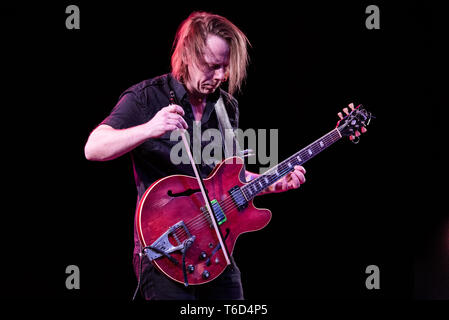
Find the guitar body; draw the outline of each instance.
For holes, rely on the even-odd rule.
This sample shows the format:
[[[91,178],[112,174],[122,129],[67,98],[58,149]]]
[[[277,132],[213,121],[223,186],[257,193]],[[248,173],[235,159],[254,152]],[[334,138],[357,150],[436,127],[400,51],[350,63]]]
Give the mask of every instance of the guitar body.
[[[159,248],[166,249],[171,246],[176,247],[193,236],[194,240],[185,253],[185,264],[187,271],[188,285],[197,285],[211,281],[220,275],[227,266],[225,258],[214,228],[210,222],[210,213],[204,212],[205,204],[196,178],[184,175],[173,175],[159,180],[152,184],[142,197],[138,206],[136,226],[142,246],[146,247],[158,243]],[[239,179],[239,174],[243,167],[242,158],[234,157],[225,160],[216,166],[212,173],[203,181],[211,202],[217,201],[226,218],[218,225],[228,250],[231,255],[239,235],[246,232],[260,230],[268,224],[271,218],[271,212],[267,209],[259,209],[254,206],[252,201],[248,202],[246,208],[238,209],[230,195],[229,190],[246,184]],[[176,264],[167,257],[162,255],[151,261],[162,272],[177,282],[185,283],[181,250],[170,252],[170,256],[180,262]],[[176,231],[167,232],[177,225]],[[179,222],[183,222],[185,226],[179,227]]]

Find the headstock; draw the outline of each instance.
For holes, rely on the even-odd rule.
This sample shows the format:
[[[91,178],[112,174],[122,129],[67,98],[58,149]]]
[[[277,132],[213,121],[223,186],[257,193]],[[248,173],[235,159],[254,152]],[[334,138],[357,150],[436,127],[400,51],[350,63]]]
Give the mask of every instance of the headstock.
[[[336,127],[339,131],[342,136],[349,136],[351,141],[354,143],[358,143],[360,138],[359,138],[361,134],[367,131],[366,127],[370,124],[371,119],[375,117],[361,105],[354,107],[353,102],[348,105],[351,110],[350,112],[348,108],[344,108],[343,111],[346,115],[345,117],[340,111],[337,115],[341,118],[338,122]]]

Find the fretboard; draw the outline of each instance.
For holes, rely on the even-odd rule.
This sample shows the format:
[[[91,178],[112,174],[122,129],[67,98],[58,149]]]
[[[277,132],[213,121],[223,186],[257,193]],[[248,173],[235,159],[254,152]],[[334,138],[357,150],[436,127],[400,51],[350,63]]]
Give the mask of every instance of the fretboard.
[[[254,198],[255,196],[268,187],[290,172],[294,170],[294,166],[303,164],[328,147],[341,138],[341,134],[337,128],[330,132],[309,145],[283,161],[276,166],[270,169],[262,175],[252,180],[241,188],[245,196],[248,201]]]

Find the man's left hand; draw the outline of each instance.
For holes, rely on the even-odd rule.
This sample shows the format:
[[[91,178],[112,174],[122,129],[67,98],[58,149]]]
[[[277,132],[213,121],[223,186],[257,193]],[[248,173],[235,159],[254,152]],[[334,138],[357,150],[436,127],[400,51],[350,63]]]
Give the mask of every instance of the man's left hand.
[[[294,171],[293,171],[289,173],[273,185],[272,188],[271,192],[283,192],[291,189],[295,189],[299,188],[301,184],[305,183],[306,179],[305,180],[305,175],[306,171],[304,167],[298,165],[294,167]]]

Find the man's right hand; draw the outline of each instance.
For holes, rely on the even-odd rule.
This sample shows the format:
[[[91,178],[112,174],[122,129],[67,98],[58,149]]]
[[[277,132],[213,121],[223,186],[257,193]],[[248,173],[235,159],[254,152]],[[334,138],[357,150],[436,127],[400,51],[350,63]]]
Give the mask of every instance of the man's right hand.
[[[167,132],[177,129],[188,129],[187,124],[183,118],[184,112],[182,108],[178,105],[170,105],[160,110],[151,120],[141,125],[124,129],[117,129],[105,124],[99,125],[90,135],[85,147],[85,153],[86,159],[93,161],[105,161],[114,159],[132,150],[147,140],[147,139],[160,137]]]
[[[186,129],[189,127],[183,117],[185,114],[181,106],[173,104],[171,104],[157,112],[155,116],[146,124],[152,138],[157,138],[165,134],[166,132],[175,130],[176,129]]]

